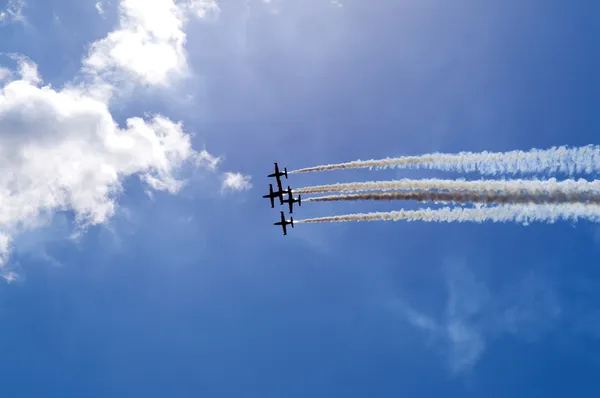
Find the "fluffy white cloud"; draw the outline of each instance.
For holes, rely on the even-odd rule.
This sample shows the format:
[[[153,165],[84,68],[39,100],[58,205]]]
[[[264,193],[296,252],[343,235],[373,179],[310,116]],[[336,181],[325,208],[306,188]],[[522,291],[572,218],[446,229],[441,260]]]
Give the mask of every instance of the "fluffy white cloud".
[[[183,184],[176,177],[177,169],[186,162],[214,170],[219,160],[205,151],[198,153],[192,149],[189,135],[184,132],[181,123],[176,123],[161,115],[154,115],[146,118],[134,117],[127,119],[125,127],[119,127],[113,119],[106,104],[75,88],[54,89],[49,86],[42,86],[34,64],[20,57],[19,78],[9,82],[0,88],[0,166],[3,171],[0,175],[0,265],[5,263],[10,247],[10,236],[16,229],[39,226],[56,210],[72,210],[82,226],[104,222],[114,213],[117,195],[122,191],[121,183],[125,177],[137,175],[153,189],[177,192]],[[3,276],[8,280],[14,279],[15,274],[7,270]]]
[[[0,276],[9,282],[17,279],[17,275],[7,264],[14,234],[22,229],[42,226],[58,211],[73,211],[80,227],[103,223],[114,214],[124,178],[137,176],[152,189],[176,193],[183,185],[177,174],[184,164],[216,172],[222,159],[204,150],[197,152],[191,146],[191,135],[184,132],[183,125],[158,114],[127,118],[123,126],[118,126],[108,108],[112,93],[124,84],[168,84],[173,75],[183,76],[188,72],[184,46],[185,34],[182,29],[186,13],[192,12],[202,17],[217,6],[206,0],[189,0],[180,4],[170,0],[122,0],[120,4],[120,27],[105,38],[92,44],[90,53],[83,59],[85,73],[60,88],[44,85],[35,64],[24,56],[9,54],[10,59],[17,62],[17,68],[13,70],[0,65],[0,223]],[[234,173],[224,173],[224,187],[241,190],[251,187],[249,177]]]
[[[127,119],[125,128],[117,127],[106,105],[75,90],[55,90],[48,86],[39,87],[26,80],[15,80],[0,89],[0,163],[5,172],[0,175],[0,225],[7,227],[34,220],[44,209],[74,209],[82,221],[93,223],[103,222],[114,210],[113,196],[120,191],[120,179],[138,173],[152,188],[176,192],[182,185],[173,175],[174,170],[191,157],[202,158],[191,147],[189,136],[182,131],[182,125],[156,114],[147,120],[137,117]]]
[[[141,83],[153,85],[167,85],[175,78],[185,77],[189,73],[185,48],[186,35],[183,29],[188,14],[192,13],[199,17],[205,17],[209,12],[219,10],[215,2],[204,0],[189,0],[184,2],[171,0],[122,0],[119,7],[120,21],[118,29],[111,32],[103,39],[92,44],[89,54],[84,61],[84,66],[87,72],[111,80],[120,80],[124,72],[128,77],[138,79]]]
[[[226,190],[241,191],[250,189],[252,186],[251,181],[251,177],[239,173],[225,172],[224,177],[222,184],[222,190]]]

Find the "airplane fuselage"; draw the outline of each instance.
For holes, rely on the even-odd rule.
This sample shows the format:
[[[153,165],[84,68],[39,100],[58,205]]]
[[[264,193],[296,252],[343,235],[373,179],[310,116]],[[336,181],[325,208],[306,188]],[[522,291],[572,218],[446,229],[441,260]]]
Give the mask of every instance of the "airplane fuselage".
[[[281,226],[283,231],[283,235],[287,235],[287,230],[286,226],[291,224],[292,228],[294,227],[293,218],[290,218],[290,220],[285,220],[284,213],[285,212],[281,211],[280,212],[281,221],[273,223],[276,225]]]
[[[276,192],[273,191],[273,188],[272,184],[269,184],[269,194],[261,196],[264,198],[269,198],[271,202],[271,208],[274,208],[274,198],[279,197],[280,201],[280,204],[283,204],[283,194],[282,190],[280,190]]]
[[[288,203],[289,207],[289,213],[293,213],[293,203],[298,203],[299,206],[301,206],[301,199],[300,194],[297,199],[293,198],[292,193],[291,187],[289,185],[288,188],[287,193],[288,197],[287,199],[283,199],[282,202]]]

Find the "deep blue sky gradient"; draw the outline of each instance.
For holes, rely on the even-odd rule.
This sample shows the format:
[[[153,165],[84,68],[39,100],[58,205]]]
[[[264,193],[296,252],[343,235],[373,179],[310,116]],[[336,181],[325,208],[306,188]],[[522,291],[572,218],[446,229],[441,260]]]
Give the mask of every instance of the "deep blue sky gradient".
[[[433,152],[528,149],[532,147],[597,144],[600,137],[600,3],[594,0],[502,1],[342,1],[342,8],[323,0],[261,2],[236,0],[223,2],[218,22],[191,22],[186,45],[196,77],[174,91],[134,97],[113,111],[118,121],[150,111],[161,111],[195,132],[194,147],[223,155],[228,168],[253,175],[253,190],[223,197],[213,176],[197,175],[178,197],[160,193],[149,199],[135,178],[127,182],[118,213],[109,226],[93,228],[78,241],[69,240],[71,214],[59,214],[50,227],[18,237],[12,261],[26,277],[22,282],[0,287],[0,390],[5,397],[361,397],[434,396],[457,397],[597,397],[600,392],[600,293],[600,227],[589,222],[529,225],[495,224],[352,223],[296,226],[286,238],[272,224],[278,215],[261,196],[266,192],[273,160],[291,169],[325,163]],[[108,7],[105,20],[96,14],[93,1],[30,1],[25,12],[32,26],[5,25],[0,40],[4,52],[22,52],[38,63],[44,80],[58,86],[74,76],[88,43],[104,36],[117,22],[115,3]],[[289,176],[292,187],[338,182],[416,176],[456,177],[432,171],[353,171]],[[304,204],[294,216],[298,218],[406,207],[398,203]],[[192,93],[193,102],[181,100]]]

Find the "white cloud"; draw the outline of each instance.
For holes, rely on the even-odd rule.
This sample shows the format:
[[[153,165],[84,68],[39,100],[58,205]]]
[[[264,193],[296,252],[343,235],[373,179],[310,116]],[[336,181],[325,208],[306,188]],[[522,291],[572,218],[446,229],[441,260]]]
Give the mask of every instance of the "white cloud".
[[[151,189],[177,193],[185,183],[177,177],[183,165],[217,172],[221,159],[204,150],[197,152],[191,146],[191,134],[185,133],[183,125],[159,114],[127,118],[123,126],[117,124],[110,113],[109,105],[113,92],[128,84],[147,84],[166,85],[174,75],[185,76],[187,72],[184,25],[187,13],[193,12],[199,16],[206,16],[215,9],[212,1],[194,0],[178,3],[171,0],[122,0],[120,4],[120,26],[105,38],[92,44],[90,52],[83,60],[83,75],[77,76],[61,88],[44,85],[35,63],[21,55],[7,54],[18,66],[10,69],[0,65],[0,202],[0,276],[9,282],[16,280],[17,275],[8,263],[13,237],[24,230],[44,226],[58,210],[74,212],[80,232],[90,225],[105,223],[115,213],[124,178],[137,176]],[[234,173],[224,173],[224,188],[241,190],[251,187],[249,177]],[[15,16],[17,9],[8,8]]]
[[[188,161],[200,166],[214,169],[217,159],[205,151],[198,153],[191,148],[190,135],[184,132],[181,123],[176,123],[161,115],[128,118],[125,127],[119,127],[112,118],[106,103],[89,96],[85,92],[72,87],[56,90],[49,86],[42,86],[35,65],[22,56],[18,60],[20,79],[9,82],[0,88],[0,166],[3,171],[0,176],[0,265],[5,263],[10,246],[10,235],[21,228],[35,227],[45,223],[54,211],[72,210],[82,226],[105,222],[115,211],[117,195],[122,191],[121,184],[124,178],[137,175],[153,189],[176,193],[183,184],[176,177],[177,169]],[[5,274],[4,278],[15,279],[13,274]]]
[[[8,54],[9,58],[17,62],[18,68],[18,72],[20,75],[20,80],[24,81],[33,85],[41,84],[41,79],[39,75],[37,65],[30,60],[26,57],[22,55],[18,54],[12,54]],[[11,77],[14,75],[10,71],[9,76]]]
[[[252,186],[251,181],[251,177],[239,173],[225,172],[224,177],[222,185],[222,190],[226,190],[241,191],[250,189]]]
[[[213,171],[216,171],[217,167],[220,163],[222,159],[218,157],[212,155],[204,149],[200,152],[196,158],[196,165],[206,168]]]
[[[6,282],[11,283],[19,279],[18,274],[17,274],[13,271],[6,271],[5,273],[0,276],[6,281]]]
[[[0,81],[5,81],[3,80],[11,79],[13,75],[12,71],[8,68],[4,67],[0,67]]]
[[[25,6],[24,0],[9,0],[4,10],[0,10],[0,22],[4,23],[16,21],[14,22],[25,22],[25,18],[23,14],[23,10]]]
[[[107,37],[92,44],[89,56],[84,61],[84,65],[93,73],[110,75],[124,71],[148,84],[164,85],[168,83],[172,74],[184,74],[187,68],[186,57],[184,48],[185,36],[181,11],[172,0],[158,0],[151,2],[143,0],[123,0],[120,5],[120,28],[106,35]]]
[[[127,77],[137,79],[143,84],[167,86],[175,79],[186,77],[189,73],[185,48],[186,35],[183,28],[190,13],[202,18],[219,9],[215,2],[204,0],[189,0],[185,2],[176,2],[172,0],[121,0],[119,11],[120,19],[119,27],[104,38],[92,44],[88,56],[83,60],[85,70],[90,74],[114,81],[123,80],[123,72]]]
[[[103,15],[105,13],[104,8],[102,2],[97,2],[95,5],[95,7],[97,11],[100,15]]]
[[[4,233],[0,233],[0,266],[5,264],[9,254],[11,246],[11,238],[8,234]],[[7,270],[7,272],[0,272],[0,276],[4,278],[9,281],[15,280],[15,273]],[[11,274],[10,276],[4,275],[6,274]]]
[[[558,301],[551,286],[542,278],[529,275],[521,280],[510,284],[506,291],[498,291],[493,296],[485,284],[477,279],[476,275],[461,262],[449,262],[446,267],[446,283],[448,296],[443,316],[437,317],[424,314],[411,307],[403,300],[395,302],[395,309],[402,314],[410,325],[424,332],[433,342],[442,347],[442,351],[447,360],[448,367],[454,375],[470,370],[479,360],[485,352],[488,340],[504,334],[509,334],[519,338],[531,340],[550,328],[559,318],[561,313]]]
[[[189,0],[185,5],[189,12],[191,12],[200,18],[217,17],[220,13],[220,8],[215,0]]]

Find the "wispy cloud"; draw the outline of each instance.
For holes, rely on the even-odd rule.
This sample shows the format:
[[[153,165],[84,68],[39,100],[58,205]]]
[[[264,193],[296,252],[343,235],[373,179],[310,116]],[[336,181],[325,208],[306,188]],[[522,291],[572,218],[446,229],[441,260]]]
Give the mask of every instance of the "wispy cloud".
[[[220,157],[215,156],[211,154],[205,149],[200,151],[196,159],[196,165],[204,167],[210,170],[215,171],[222,160]]]
[[[450,260],[445,265],[445,282],[447,296],[442,315],[429,315],[419,311],[404,300],[397,300],[394,307],[405,319],[413,327],[424,332],[445,357],[451,374],[457,375],[472,369],[485,353],[489,340],[497,338],[502,335],[509,334],[517,338],[531,340],[548,330],[558,321],[561,315],[561,306],[551,285],[544,278],[531,274],[512,284],[504,290],[493,291],[469,269],[464,261]]]
[[[184,5],[189,11],[194,14],[201,19],[210,18],[214,19],[220,14],[221,10],[216,1],[214,0],[188,0]]]
[[[104,15],[105,12],[103,3],[101,2],[97,2],[95,5],[95,7],[97,11],[100,15]]]
[[[26,4],[24,0],[9,0],[4,9],[0,10],[0,23],[19,22],[25,22],[25,18],[23,14],[23,9],[25,8]]]

